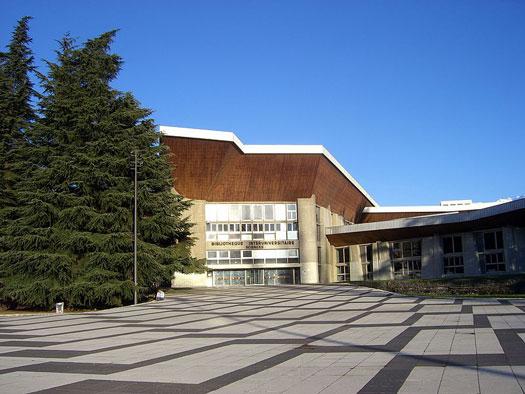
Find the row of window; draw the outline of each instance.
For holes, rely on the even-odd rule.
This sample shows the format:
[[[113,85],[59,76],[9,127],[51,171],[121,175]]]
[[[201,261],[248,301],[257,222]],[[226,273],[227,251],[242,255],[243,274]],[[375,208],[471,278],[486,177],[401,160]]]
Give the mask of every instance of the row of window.
[[[392,276],[396,279],[421,278],[421,240],[392,241],[390,251]],[[503,246],[503,235],[501,230],[475,233],[477,250],[479,258],[480,268],[483,273],[497,273],[506,271]],[[443,257],[443,275],[463,275],[465,271],[463,253],[462,237],[458,235],[442,237]],[[348,269],[344,268],[350,261],[350,249],[346,247],[337,249],[337,275],[339,281],[348,280]],[[371,245],[359,245],[359,259],[363,265],[363,272],[370,273],[372,269],[372,250]]]
[[[480,268],[483,273],[492,273],[505,272],[506,268],[503,249],[503,234],[500,230],[475,234],[476,246],[479,258]],[[445,275],[451,275],[464,274],[464,268],[462,238],[461,236],[451,236],[449,237],[443,237],[443,266]]]
[[[298,249],[284,249],[280,250],[241,250],[207,251],[207,265],[226,264],[295,264],[299,263],[299,256]]]
[[[227,221],[231,222],[246,221],[293,221],[297,220],[297,205],[294,203],[282,204],[206,204],[205,209],[205,218],[207,222],[222,222]]]
[[[206,223],[206,239],[210,241],[213,240],[225,241],[232,240],[298,240],[298,226],[297,222],[289,222],[285,223]]]

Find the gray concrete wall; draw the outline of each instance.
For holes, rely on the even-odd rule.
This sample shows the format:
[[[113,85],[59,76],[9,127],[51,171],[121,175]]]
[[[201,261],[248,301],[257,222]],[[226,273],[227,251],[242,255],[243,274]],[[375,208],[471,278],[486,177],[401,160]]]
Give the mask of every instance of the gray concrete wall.
[[[325,228],[328,227],[333,226],[333,215],[330,210],[320,206],[320,222],[321,238],[318,244],[321,248],[321,275],[319,279],[319,283],[330,283],[335,281],[335,263],[332,264],[335,250],[330,244],[325,234]]]
[[[301,269],[301,283],[319,283],[317,250],[316,227],[315,209],[316,205],[315,195],[313,195],[309,198],[299,198],[297,201],[299,236],[299,249]]]

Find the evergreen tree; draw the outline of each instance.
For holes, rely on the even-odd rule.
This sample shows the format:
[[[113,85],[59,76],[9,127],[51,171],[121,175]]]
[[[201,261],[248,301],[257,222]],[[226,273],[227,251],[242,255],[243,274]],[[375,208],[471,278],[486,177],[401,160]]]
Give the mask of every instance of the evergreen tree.
[[[7,227],[7,220],[15,214],[17,203],[15,193],[16,184],[27,168],[25,164],[26,152],[24,148],[26,143],[25,137],[29,127],[35,119],[35,113],[31,101],[36,94],[33,88],[33,84],[30,79],[30,74],[35,71],[33,64],[34,58],[29,46],[31,39],[28,34],[30,17],[24,17],[18,23],[12,35],[11,41],[7,48],[7,52],[0,52],[0,232]]]
[[[1,255],[0,275],[4,285],[0,290],[0,298],[9,305],[50,308],[55,302],[65,301],[67,306],[89,308],[122,305],[133,300],[133,174],[131,170],[131,151],[138,150],[141,160],[138,187],[138,269],[139,295],[154,292],[157,286],[168,284],[174,271],[190,272],[202,270],[202,264],[191,257],[189,251],[191,226],[183,216],[190,203],[172,192],[172,179],[165,146],[161,144],[149,110],[143,109],[130,93],[122,93],[109,86],[121,70],[122,58],[108,52],[116,31],[110,31],[77,47],[69,36],[62,39],[56,63],[48,62],[49,73],[43,80],[44,95],[40,105],[41,117],[35,124],[31,137],[35,158],[40,164],[22,187],[26,197],[22,208],[23,213],[5,242],[7,251]]]

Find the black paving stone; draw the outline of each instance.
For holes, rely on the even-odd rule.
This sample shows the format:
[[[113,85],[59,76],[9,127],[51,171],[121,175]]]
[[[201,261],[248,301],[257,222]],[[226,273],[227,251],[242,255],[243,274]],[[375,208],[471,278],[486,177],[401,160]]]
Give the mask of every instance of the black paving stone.
[[[121,372],[129,369],[132,367],[127,364],[101,363],[89,363],[67,362],[46,362],[44,363],[36,364],[19,367],[18,370],[22,371],[41,372],[64,373],[86,374],[109,375],[117,372]]]
[[[358,393],[360,394],[393,393],[397,393],[416,364],[417,366],[417,359],[412,357],[396,356],[367,383]]]
[[[491,325],[487,315],[479,314],[475,314],[477,315],[473,315],[473,320],[475,329],[476,328],[491,328]]]
[[[39,348],[54,345],[61,344],[57,342],[34,341],[16,341],[12,340],[14,341],[8,341],[0,342],[0,348],[1,346],[10,347],[35,347]]]
[[[83,351],[65,350],[27,349],[23,350],[5,353],[0,353],[0,357],[17,357],[40,358],[68,358],[75,357],[87,354],[89,352]]]

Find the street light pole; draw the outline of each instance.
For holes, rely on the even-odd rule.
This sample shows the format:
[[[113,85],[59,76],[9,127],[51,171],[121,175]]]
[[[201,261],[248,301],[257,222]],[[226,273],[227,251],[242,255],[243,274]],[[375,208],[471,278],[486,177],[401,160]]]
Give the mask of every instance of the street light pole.
[[[137,305],[137,151],[138,150],[134,149],[134,206],[134,249],[133,253],[134,253],[133,257],[134,263],[134,304]]]

